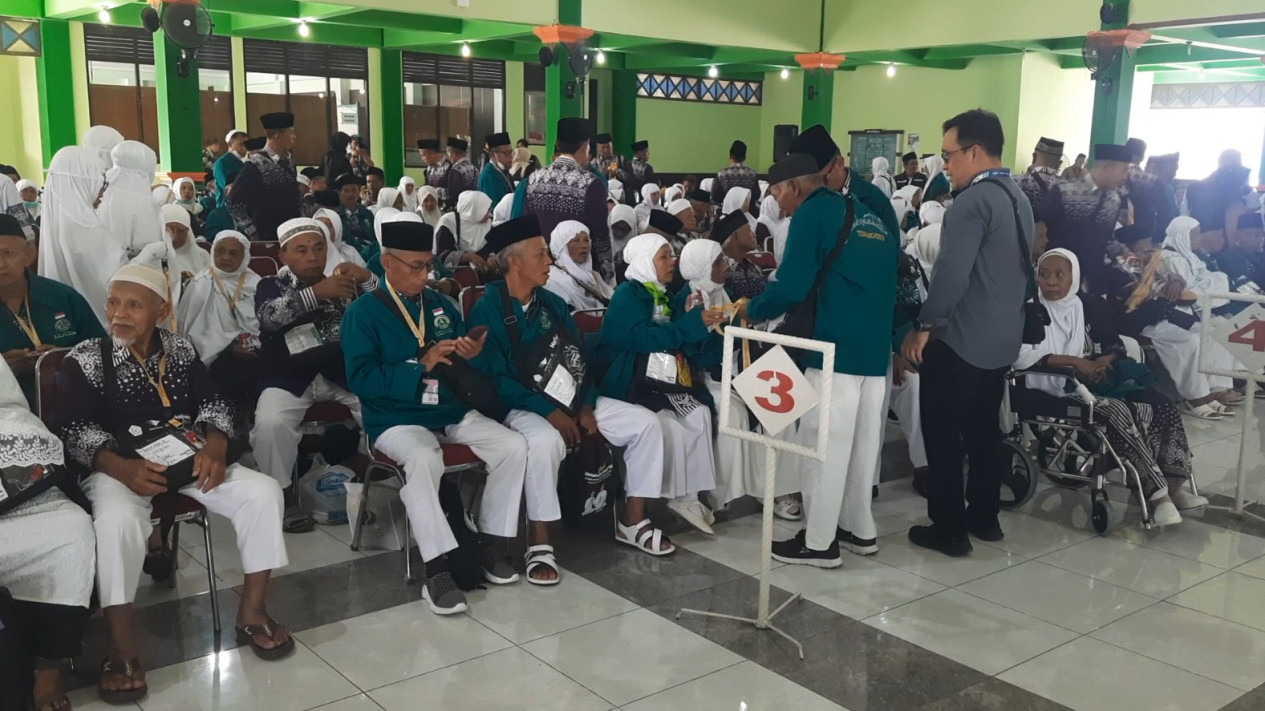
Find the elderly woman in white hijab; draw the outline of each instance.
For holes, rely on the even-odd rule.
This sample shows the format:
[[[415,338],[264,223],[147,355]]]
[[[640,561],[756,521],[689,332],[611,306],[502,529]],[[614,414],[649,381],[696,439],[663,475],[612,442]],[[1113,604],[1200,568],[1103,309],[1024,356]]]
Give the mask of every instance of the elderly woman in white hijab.
[[[722,216],[730,214],[735,211],[740,211],[750,214],[752,194],[749,188],[735,187],[726,192],[723,202],[720,214]]]
[[[129,257],[135,257],[146,245],[162,241],[163,226],[158,207],[152,200],[152,186],[158,159],[152,149],[139,141],[122,141],[112,151],[112,166],[106,174],[107,187],[97,212]]]
[[[38,220],[41,213],[39,186],[29,179],[22,179],[17,182],[15,186],[31,220]]]
[[[617,203],[622,203],[624,199],[624,186],[622,182],[616,179],[611,179],[608,183],[608,195],[613,198],[614,198]]]
[[[166,273],[170,283],[170,303],[179,305],[184,283],[211,264],[211,257],[206,251],[199,247],[193,239],[189,213],[178,205],[168,204],[161,209],[164,231],[162,241],[147,245],[132,261]]]
[[[889,199],[894,196],[896,189],[894,178],[891,173],[888,159],[881,156],[873,158],[871,165],[871,182],[883,192],[885,196]]]
[[[756,235],[760,240],[776,234],[778,228],[782,222],[786,221],[776,200],[772,195],[767,195],[760,203],[760,214],[757,220]]]
[[[64,467],[64,446],[29,409],[26,398],[7,363],[0,361],[0,468],[4,481],[0,481],[0,492],[10,508],[0,513],[0,578],[13,601],[2,619],[5,669],[0,670],[0,689],[4,693],[3,708],[61,711],[70,707],[60,680],[64,660],[80,656],[95,574],[95,533],[91,516],[55,486],[33,496],[17,488]]]
[[[407,176],[402,176],[397,187],[397,190],[403,201],[403,206],[399,208],[401,211],[416,212],[419,206],[419,197],[414,178]]]
[[[638,404],[657,413],[663,427],[666,461],[662,497],[669,499],[668,507],[696,528],[711,535],[713,514],[699,499],[698,495],[715,487],[715,460],[712,450],[713,432],[707,391],[693,374],[685,350],[708,339],[708,328],[724,320],[723,313],[702,308],[702,297],[689,296],[682,313],[674,319],[665,285],[673,279],[675,259],[667,240],[656,234],[643,234],[631,240],[623,251],[628,264],[625,282],[616,288],[602,325],[597,351],[600,394]],[[636,545],[637,527],[618,525],[617,540]]]
[[[1165,397],[1131,397],[1128,401],[1112,397],[1094,396],[1095,417],[1106,423],[1108,441],[1121,458],[1135,466],[1156,525],[1165,526],[1181,523],[1178,508],[1193,508],[1208,502],[1182,491],[1180,479],[1171,486],[1159,461],[1167,456],[1164,450],[1175,446],[1185,450],[1186,473],[1189,477],[1189,454],[1181,418]],[[1120,349],[1103,349],[1099,356],[1089,339],[1085,306],[1079,294],[1080,266],[1076,256],[1067,249],[1051,249],[1039,257],[1037,280],[1040,298],[1051,318],[1044,341],[1036,345],[1023,345],[1014,367],[1022,369],[1040,365],[1075,368],[1079,381],[1088,386],[1105,380],[1121,359]],[[1066,379],[1054,376],[1027,376],[1027,386],[1057,397],[1080,399],[1082,394],[1065,392]]]
[[[104,326],[105,322],[104,311],[108,281],[126,260],[125,252],[107,224],[101,220],[95,208],[105,181],[101,160],[95,150],[69,145],[59,150],[52,160],[45,189],[38,266],[40,275],[70,285],[83,296]]]
[[[499,201],[493,211],[492,226],[495,227],[508,221],[511,219],[512,209],[515,196],[513,193],[507,193]]]
[[[103,171],[112,167],[112,152],[114,148],[125,140],[123,135],[113,127],[101,125],[91,127],[85,131],[81,138],[80,145],[94,153],[100,160],[103,165]]]
[[[379,191],[376,203],[369,208],[371,212],[375,212],[384,208],[392,208],[398,211],[402,209],[404,202],[397,188],[385,187]]]
[[[341,264],[350,263],[360,267],[366,267],[366,263],[359,251],[342,240],[343,224],[338,213],[327,208],[322,208],[315,213],[313,218],[322,226],[327,240],[325,275],[330,277]],[[382,220],[399,212],[391,208],[385,208],[375,215],[375,232],[380,243],[380,224]]]
[[[196,348],[204,364],[208,366],[216,380],[220,382],[221,361],[238,363],[255,357],[260,344],[260,327],[256,314],[254,300],[260,277],[249,268],[250,241],[243,235],[235,230],[224,230],[217,235],[212,246],[212,262],[187,283],[177,310],[180,331]]]
[[[944,172],[944,160],[937,154],[924,159],[924,172],[928,175],[928,180],[922,191],[922,199],[923,203],[935,201],[945,202],[951,200],[950,196],[952,188],[947,176]]]
[[[173,184],[172,189],[175,199],[173,203],[187,210],[194,219],[196,224],[205,219],[202,204],[198,201],[195,183],[191,178],[183,177],[176,180]]]
[[[637,220],[637,231],[641,232],[647,229],[649,222],[650,212],[655,209],[663,209],[661,205],[662,197],[662,192],[659,186],[653,183],[643,185],[640,192],[643,200],[634,208]]]
[[[440,195],[438,189],[428,185],[425,185],[418,189],[419,205],[417,212],[423,219],[425,223],[437,229],[443,214],[440,204]]]
[[[551,235],[550,248],[554,260],[545,288],[563,299],[572,310],[599,309],[608,306],[613,289],[600,278],[593,268],[591,253],[591,244],[588,228],[578,221],[570,220],[559,223]]]
[[[465,190],[458,199],[455,211],[443,215],[436,230],[434,247],[436,256],[450,269],[466,264],[482,270],[487,268],[487,261],[477,253],[486,246],[486,236],[492,227],[491,216],[491,200],[485,193],[475,190]]]
[[[622,252],[627,243],[636,233],[638,220],[635,209],[627,205],[618,205],[608,214],[608,225],[610,229],[613,256],[617,262],[622,258]],[[618,270],[620,274],[623,270]]]

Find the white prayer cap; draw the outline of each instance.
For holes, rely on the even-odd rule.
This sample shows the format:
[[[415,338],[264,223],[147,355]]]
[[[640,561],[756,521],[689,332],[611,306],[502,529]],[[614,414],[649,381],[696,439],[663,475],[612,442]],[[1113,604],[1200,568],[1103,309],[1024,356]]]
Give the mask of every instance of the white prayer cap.
[[[19,193],[26,189],[30,188],[34,188],[38,189],[38,187],[35,183],[30,180],[26,179],[20,179],[16,184],[16,188],[19,192]]]
[[[300,173],[296,175],[296,181],[301,184],[310,187],[310,181],[309,177]]]
[[[684,211],[693,209],[688,199],[678,198],[670,203],[667,208],[667,212],[672,215],[677,215]]]
[[[241,232],[234,230],[222,230],[217,234],[212,243],[213,247],[221,241],[227,239],[234,239],[240,242],[249,253],[250,247],[250,240]]]
[[[312,233],[319,235],[324,235],[324,231],[322,225],[315,220],[310,218],[293,218],[282,223],[277,229],[277,234],[278,240],[282,246],[288,241],[293,238],[303,234]]]
[[[166,278],[163,273],[145,265],[132,263],[125,265],[115,272],[110,280],[111,284],[122,281],[134,283],[148,288],[160,297],[165,303],[168,299],[168,286]]]
[[[226,144],[230,143],[233,136],[239,134],[243,134],[241,135],[246,136],[249,134],[247,132],[239,129],[234,128],[227,133],[224,140]]]
[[[160,209],[160,214],[164,226],[173,223],[177,223],[182,225],[187,228],[191,227],[190,213],[183,207],[174,203],[164,204]]]

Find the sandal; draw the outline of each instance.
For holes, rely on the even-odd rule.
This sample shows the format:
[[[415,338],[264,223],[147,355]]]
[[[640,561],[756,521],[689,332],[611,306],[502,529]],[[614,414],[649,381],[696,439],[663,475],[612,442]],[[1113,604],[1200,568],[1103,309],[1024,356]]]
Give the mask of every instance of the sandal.
[[[146,684],[138,688],[128,689],[105,689],[99,680],[98,685],[98,696],[104,702],[110,704],[126,704],[135,702],[147,695],[149,686]],[[138,658],[134,656],[132,659],[120,661],[107,659],[103,660],[100,673],[103,678],[107,674],[118,674],[130,682],[138,673],[143,671]]]
[[[529,583],[540,586],[550,586],[557,585],[560,581],[560,570],[557,564],[553,546],[545,544],[530,546],[525,555],[526,563],[526,578]],[[532,572],[542,565],[554,571],[555,577],[550,580],[538,579],[532,576]]]
[[[1221,414],[1223,418],[1232,419],[1236,416],[1235,410],[1229,405],[1214,400],[1211,404]]]
[[[268,616],[268,623],[260,625],[235,626],[238,644],[248,644],[258,658],[269,661],[274,660],[286,655],[295,648],[294,638],[291,634],[285,643],[272,648],[265,648],[254,641],[255,635],[262,635],[274,641],[276,633],[280,626],[274,619]]]
[[[774,508],[774,516],[780,519],[790,521],[800,521],[803,517],[802,509],[798,501],[790,497],[776,498]]]
[[[59,672],[58,681],[54,690],[34,699],[32,707],[33,711],[68,711],[72,708],[70,701],[63,689],[60,675],[64,670],[64,663],[60,660],[36,659],[34,666],[37,671],[52,670]]]
[[[304,533],[313,531],[315,527],[315,521],[309,516],[298,506],[286,508],[283,517],[283,533]]]
[[[1182,404],[1181,412],[1185,414],[1201,419],[1211,421],[1219,421],[1224,419],[1222,412],[1210,403],[1194,406],[1188,401]]]
[[[154,582],[166,581],[171,575],[174,563],[174,555],[164,542],[162,547],[148,551],[145,557],[142,568],[143,573],[149,575]]]
[[[645,519],[631,526],[625,526],[617,520],[616,525],[616,541],[636,548],[651,555],[658,556],[665,556],[674,553],[676,549],[673,544],[663,542],[663,531],[652,527],[649,519]]]

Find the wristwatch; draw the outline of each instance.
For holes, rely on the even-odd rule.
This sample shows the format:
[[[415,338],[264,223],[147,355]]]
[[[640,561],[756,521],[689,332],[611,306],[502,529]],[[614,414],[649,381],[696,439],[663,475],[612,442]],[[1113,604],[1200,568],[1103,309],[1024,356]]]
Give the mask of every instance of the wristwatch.
[[[920,320],[915,318],[912,323],[915,331],[922,332],[928,332],[932,330],[930,325],[924,323]]]

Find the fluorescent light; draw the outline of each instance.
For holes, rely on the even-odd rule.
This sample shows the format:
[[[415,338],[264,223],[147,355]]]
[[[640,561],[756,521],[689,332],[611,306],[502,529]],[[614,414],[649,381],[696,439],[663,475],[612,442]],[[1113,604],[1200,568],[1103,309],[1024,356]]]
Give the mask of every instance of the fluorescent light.
[[[790,74],[790,70],[787,68],[783,68],[780,73],[780,77],[784,80],[789,78]]]
[[[598,50],[595,58],[597,64],[604,65],[606,62],[606,55],[602,50]]]
[[[108,6],[102,5],[97,17],[99,22],[103,24],[109,24],[113,21]]]
[[[300,20],[298,27],[298,33],[300,36],[305,38],[310,36],[310,28],[308,24],[305,20]]]
[[[468,43],[462,43],[460,52],[462,57],[466,57],[467,58],[471,56],[471,51],[470,47]]]
[[[896,66],[893,64],[888,64],[886,71],[886,76],[890,78],[895,77],[896,73]]]
[[[717,67],[713,65],[713,66],[709,67],[708,74],[709,78],[716,78],[720,75]]]

